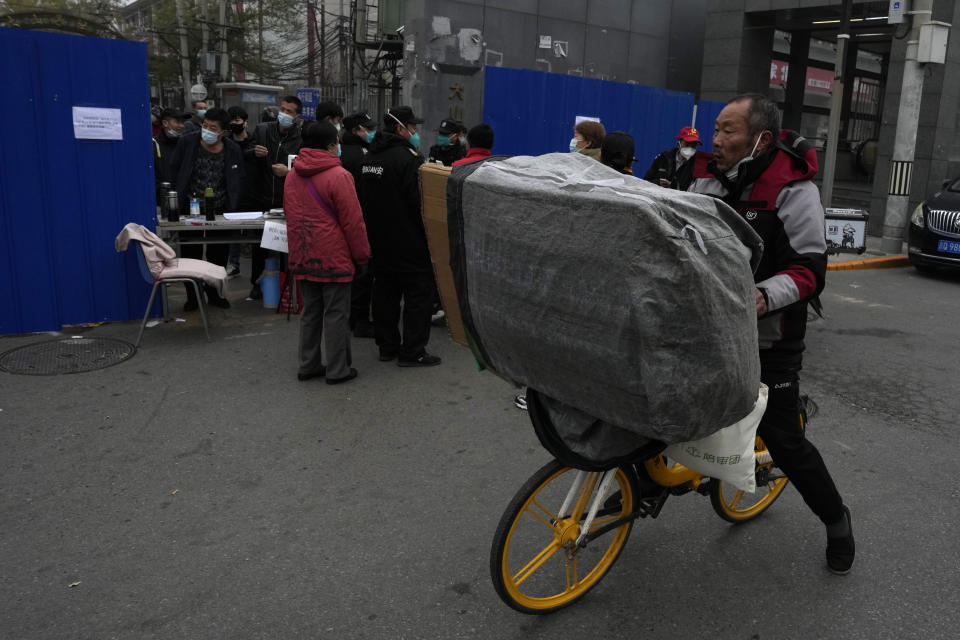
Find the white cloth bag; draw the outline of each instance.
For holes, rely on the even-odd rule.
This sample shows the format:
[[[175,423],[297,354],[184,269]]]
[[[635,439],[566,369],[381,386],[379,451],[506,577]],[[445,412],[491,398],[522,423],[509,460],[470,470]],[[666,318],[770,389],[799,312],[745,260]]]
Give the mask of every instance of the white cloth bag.
[[[757,430],[767,404],[768,396],[768,387],[761,383],[757,400],[751,412],[741,420],[706,437],[696,440],[668,446],[664,452],[665,456],[709,477],[728,483],[740,490],[752,493],[756,491],[755,476],[755,458],[754,445]]]

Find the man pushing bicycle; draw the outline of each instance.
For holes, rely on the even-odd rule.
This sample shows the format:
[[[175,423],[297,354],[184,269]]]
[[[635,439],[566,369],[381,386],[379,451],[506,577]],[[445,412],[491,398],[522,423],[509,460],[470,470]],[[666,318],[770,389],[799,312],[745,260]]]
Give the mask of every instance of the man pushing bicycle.
[[[824,286],[826,267],[826,245],[824,235],[824,212],[817,187],[812,181],[818,167],[815,150],[810,143],[794,132],[780,129],[780,115],[775,103],[757,93],[733,97],[716,119],[712,154],[699,152],[694,165],[694,180],[688,191],[714,196],[736,209],[762,238],[765,250],[755,276],[762,381],[769,387],[769,401],[758,431],[777,465],[790,478],[811,510],[820,518],[827,528],[826,560],[829,570],[840,575],[849,572],[854,561],[855,547],[850,515],[818,450],[805,437],[798,409],[799,405],[798,374],[802,366],[808,303],[817,298]]]

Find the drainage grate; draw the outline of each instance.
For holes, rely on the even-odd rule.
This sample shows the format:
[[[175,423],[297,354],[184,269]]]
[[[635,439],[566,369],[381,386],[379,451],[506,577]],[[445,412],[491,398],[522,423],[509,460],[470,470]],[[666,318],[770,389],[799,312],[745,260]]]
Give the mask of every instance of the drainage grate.
[[[130,358],[137,352],[133,344],[120,340],[108,338],[85,338],[76,336],[69,338],[58,338],[16,348],[0,354],[0,369],[14,374],[31,375],[53,375],[79,373],[106,368]]]

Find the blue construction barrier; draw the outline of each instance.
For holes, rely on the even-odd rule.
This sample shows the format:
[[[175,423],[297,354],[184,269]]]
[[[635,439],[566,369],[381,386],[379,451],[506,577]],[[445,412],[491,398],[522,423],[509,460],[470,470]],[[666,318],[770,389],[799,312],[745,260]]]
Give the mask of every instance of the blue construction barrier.
[[[113,247],[114,237],[128,221],[153,227],[155,208],[146,49],[145,43],[0,28],[0,83],[6,95],[0,102],[0,121],[5,122],[0,171],[0,334],[59,330],[63,325],[141,318],[150,290],[138,271],[135,251],[117,255]],[[77,139],[74,134],[73,106],[120,109],[123,140]]]
[[[528,70],[487,67],[485,73],[483,120],[493,128],[495,133],[494,153],[513,155],[538,155],[546,153],[567,151],[576,116],[599,117],[607,131],[623,130],[634,136],[636,160],[634,172],[642,176],[658,153],[676,144],[675,137],[681,128],[692,123],[695,94],[629,84]],[[697,116],[697,125],[704,143],[702,148],[709,151],[714,118],[723,104],[701,101]]]
[[[699,131],[703,144],[700,149],[708,152],[712,151],[712,138],[714,130],[714,123],[721,110],[726,106],[725,102],[702,101],[702,100],[697,103],[696,127]]]

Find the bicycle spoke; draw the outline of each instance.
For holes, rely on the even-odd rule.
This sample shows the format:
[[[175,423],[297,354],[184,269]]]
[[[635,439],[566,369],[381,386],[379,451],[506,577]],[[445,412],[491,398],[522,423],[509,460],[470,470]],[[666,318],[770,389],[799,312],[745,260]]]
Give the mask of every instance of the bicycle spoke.
[[[566,564],[566,568],[565,572],[567,588],[568,591],[574,588],[578,584],[577,569],[577,559],[575,555],[568,560]]]
[[[553,530],[553,523],[558,520],[556,516],[537,501],[536,500],[532,500],[529,506],[524,510],[532,516]],[[546,517],[543,516],[533,510],[534,505],[541,510]]]
[[[599,519],[594,520],[590,529],[589,532],[592,533],[598,529],[606,524],[614,521],[620,518],[621,514],[618,512],[617,514],[610,517]]]
[[[738,490],[734,495],[729,504],[731,509],[736,509],[742,499],[744,495],[744,490]]]
[[[515,585],[519,586],[538,569],[551,557],[562,548],[555,540],[538,554],[525,566],[513,576],[513,581]]]

